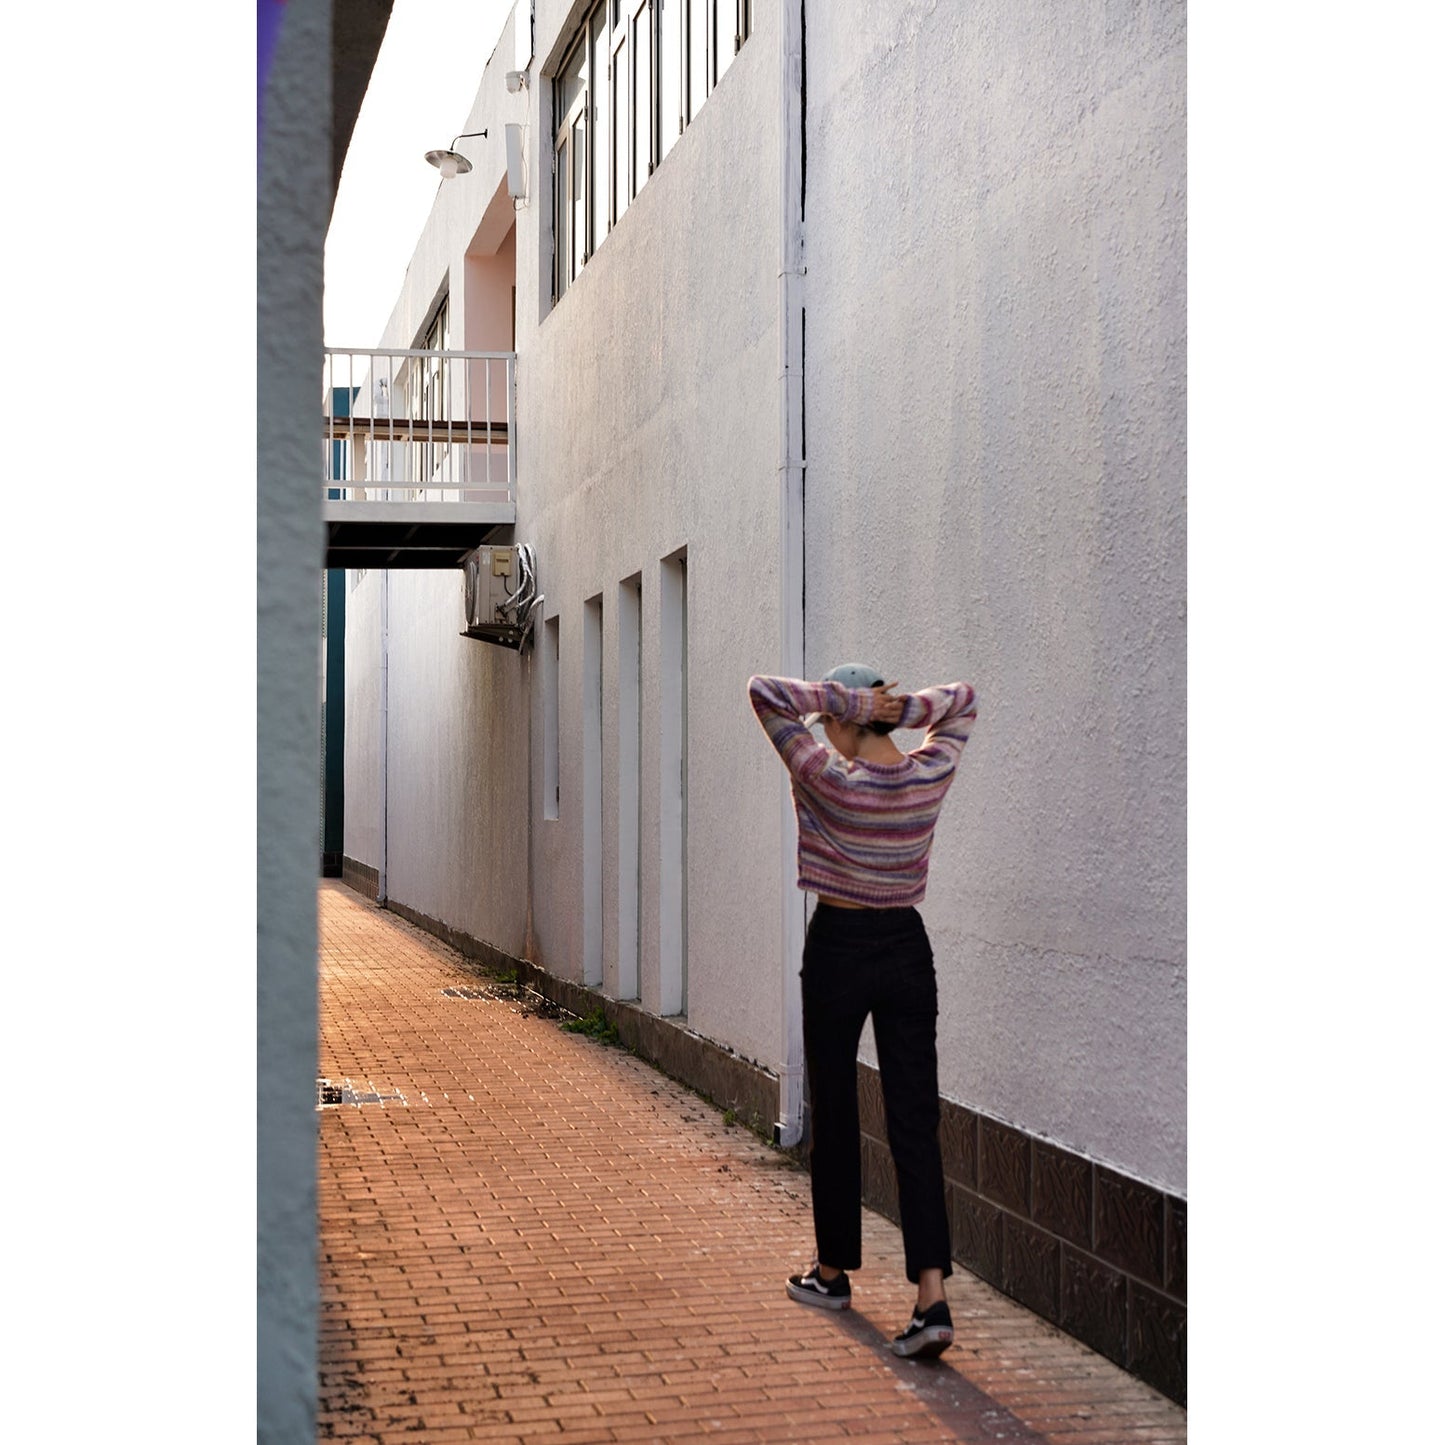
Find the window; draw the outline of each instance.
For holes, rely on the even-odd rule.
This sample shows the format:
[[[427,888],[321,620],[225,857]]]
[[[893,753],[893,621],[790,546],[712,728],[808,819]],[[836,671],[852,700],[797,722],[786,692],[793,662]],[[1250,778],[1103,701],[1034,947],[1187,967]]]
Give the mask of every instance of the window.
[[[629,195],[634,198],[652,171],[653,143],[652,63],[652,0],[625,0],[626,8],[634,10],[629,25],[629,47],[631,51],[629,112],[632,147],[632,164],[629,181]]]
[[[658,74],[659,96],[656,152],[659,162],[668,153],[680,134],[683,126],[682,85],[683,71],[683,55],[681,41],[681,0],[653,0],[658,12]]]
[[[612,15],[610,84],[613,124],[612,138],[613,170],[612,215],[614,219],[622,215],[634,191],[630,183],[632,154],[631,127],[628,118],[631,114],[630,63],[632,49],[628,43],[631,27],[627,22],[625,6],[628,0],[610,0]]]
[[[553,190],[554,246],[553,299],[561,297],[701,107],[751,32],[752,0],[599,0],[583,20],[563,63],[553,77],[554,153]]]
[[[611,212],[611,175],[613,147],[610,117],[612,112],[610,90],[607,80],[610,55],[610,35],[607,7],[599,6],[593,13],[588,23],[591,74],[602,78],[591,90],[594,130],[597,141],[593,151],[591,185],[591,223],[589,255],[607,234]]]
[[[682,66],[686,81],[682,110],[688,122],[694,118],[707,96],[720,80],[751,31],[753,0],[670,0],[684,8],[685,13],[680,14]]]
[[[587,252],[587,133],[590,116],[590,47],[579,39],[553,84],[557,119],[554,167],[556,238],[554,291],[559,295],[580,272]]]
[[[447,363],[439,356],[430,355],[409,362],[406,374],[406,416],[415,421],[436,422],[450,420],[450,398],[448,394]],[[407,480],[426,486],[433,480],[438,468],[446,464],[448,447],[428,440],[408,450]],[[450,346],[449,311],[448,298],[443,295],[431,320],[416,343],[416,350],[428,352],[446,352]]]
[[[682,0],[686,7],[683,31],[683,42],[686,52],[686,89],[684,115],[689,121],[696,115],[708,93],[708,13],[716,0]]]

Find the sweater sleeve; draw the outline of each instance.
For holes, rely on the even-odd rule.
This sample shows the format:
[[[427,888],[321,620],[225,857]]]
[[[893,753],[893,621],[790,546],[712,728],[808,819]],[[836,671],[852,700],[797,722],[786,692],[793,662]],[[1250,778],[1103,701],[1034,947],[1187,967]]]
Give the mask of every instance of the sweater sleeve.
[[[758,675],[748,679],[749,700],[759,721],[791,774],[801,780],[812,776],[827,766],[832,752],[817,741],[801,719],[809,713],[822,712],[848,722],[866,723],[871,718],[875,694],[870,690],[852,690],[834,681],[815,683],[800,680]]]
[[[925,741],[914,755],[933,755],[956,763],[968,739],[977,716],[977,693],[968,683],[957,682],[923,690],[905,697],[902,718],[898,726],[904,729],[926,728]]]

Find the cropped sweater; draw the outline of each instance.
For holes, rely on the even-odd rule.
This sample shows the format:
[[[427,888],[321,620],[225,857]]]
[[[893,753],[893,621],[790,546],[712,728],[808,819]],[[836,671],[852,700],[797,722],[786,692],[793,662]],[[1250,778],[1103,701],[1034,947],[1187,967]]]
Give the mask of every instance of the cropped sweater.
[[[817,711],[861,725],[871,720],[877,695],[872,689],[849,689],[834,681],[818,683],[756,675],[748,683],[750,701],[761,725],[789,771],[798,825],[798,887],[831,898],[872,907],[914,906],[924,898],[931,845],[938,815],[976,716],[976,693],[970,685],[961,682],[896,696],[905,703],[899,729],[927,728],[925,742],[893,765],[845,759],[816,740],[801,718]]]

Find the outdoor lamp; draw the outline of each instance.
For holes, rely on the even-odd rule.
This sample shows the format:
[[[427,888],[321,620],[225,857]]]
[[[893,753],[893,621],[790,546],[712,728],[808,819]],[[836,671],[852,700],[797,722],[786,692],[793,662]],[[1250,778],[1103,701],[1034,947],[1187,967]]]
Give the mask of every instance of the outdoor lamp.
[[[480,132],[462,134],[455,137],[449,148],[428,151],[425,155],[425,159],[439,170],[444,180],[470,172],[473,167],[467,158],[452,148],[459,139],[478,136],[485,138],[488,132],[484,129]]]

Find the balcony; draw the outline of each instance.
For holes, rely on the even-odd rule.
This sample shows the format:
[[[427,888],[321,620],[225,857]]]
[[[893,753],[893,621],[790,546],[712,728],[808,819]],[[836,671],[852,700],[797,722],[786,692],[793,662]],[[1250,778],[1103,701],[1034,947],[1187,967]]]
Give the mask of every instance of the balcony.
[[[325,350],[323,400],[324,425],[323,500],[327,568],[458,568],[468,553],[515,523],[515,352],[388,350]]]

